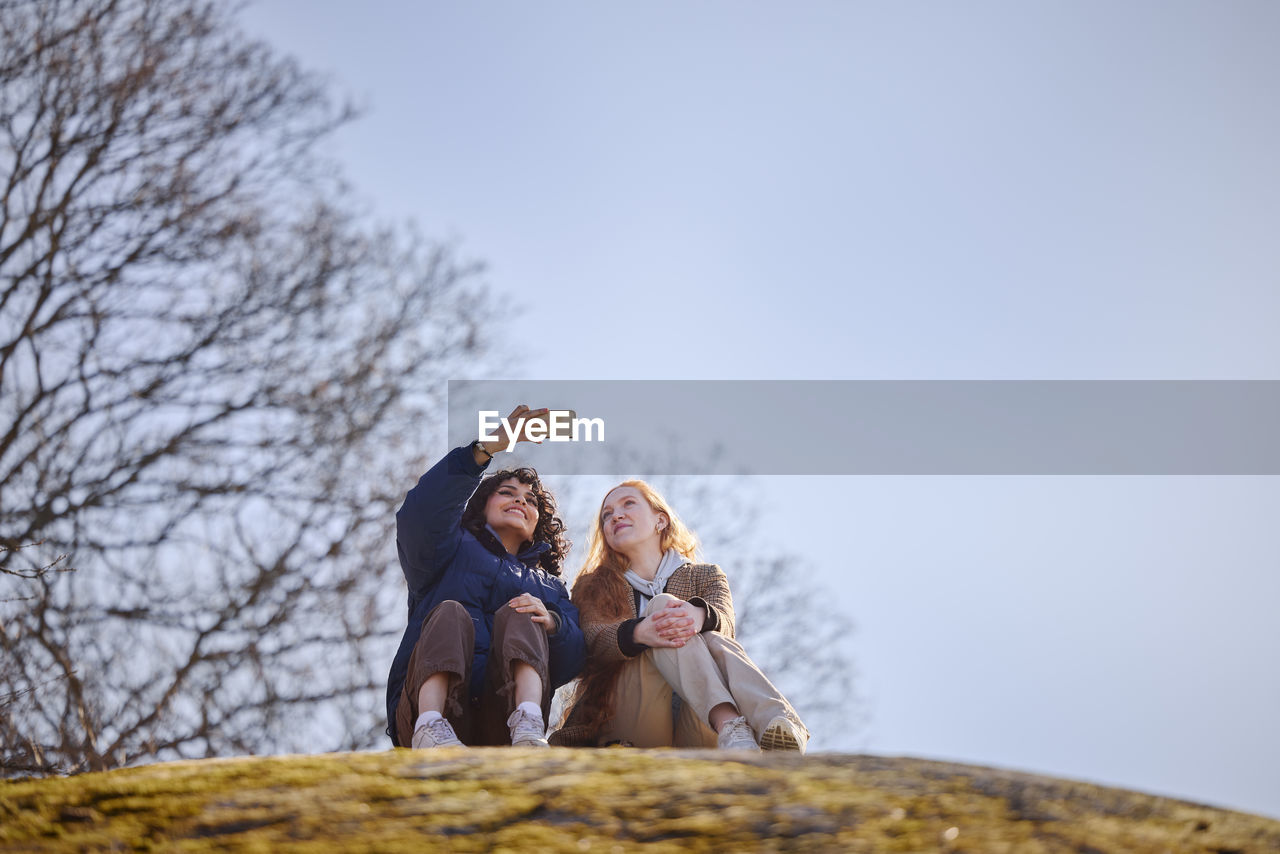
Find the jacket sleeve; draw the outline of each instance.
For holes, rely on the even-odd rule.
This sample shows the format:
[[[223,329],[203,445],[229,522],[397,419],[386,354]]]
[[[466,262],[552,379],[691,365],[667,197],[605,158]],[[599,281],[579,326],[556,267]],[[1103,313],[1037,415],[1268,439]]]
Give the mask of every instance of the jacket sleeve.
[[[577,608],[571,602],[567,590],[561,585],[563,595],[559,600],[548,605],[548,609],[553,612],[558,621],[557,631],[548,637],[550,658],[549,674],[553,690],[567,683],[579,675],[585,663],[586,657],[586,645]]]
[[[735,638],[735,616],[731,593],[726,575],[718,565],[705,565],[699,567],[695,584],[696,595],[689,597],[689,601],[706,608],[708,615],[702,631],[713,631],[730,638]]]
[[[607,616],[588,609],[583,609],[580,614],[581,626],[588,654],[593,660],[604,663],[624,660],[629,657],[619,644],[619,633],[624,624],[639,622],[635,619],[611,620]]]
[[[403,504],[396,514],[398,555],[409,589],[409,608],[410,612],[440,579],[458,547],[461,536],[461,517],[466,504],[478,485],[485,466],[476,464],[470,448],[465,446],[451,451],[422,476],[416,486],[409,491]]]

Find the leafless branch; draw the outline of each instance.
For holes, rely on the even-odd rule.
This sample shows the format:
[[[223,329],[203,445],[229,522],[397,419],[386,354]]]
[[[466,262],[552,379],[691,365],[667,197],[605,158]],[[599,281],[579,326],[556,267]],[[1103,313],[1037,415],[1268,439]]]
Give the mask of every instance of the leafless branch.
[[[90,770],[153,758],[364,746],[379,738],[378,689],[401,607],[389,524],[409,470],[418,469],[443,405],[444,380],[483,353],[488,312],[474,265],[410,231],[373,228],[357,214],[336,170],[316,153],[315,143],[354,116],[323,81],[242,34],[225,4],[203,0],[49,0],[0,4],[0,576],[17,587],[0,607],[0,765],[5,773]],[[59,557],[32,563],[18,549],[41,542]]]

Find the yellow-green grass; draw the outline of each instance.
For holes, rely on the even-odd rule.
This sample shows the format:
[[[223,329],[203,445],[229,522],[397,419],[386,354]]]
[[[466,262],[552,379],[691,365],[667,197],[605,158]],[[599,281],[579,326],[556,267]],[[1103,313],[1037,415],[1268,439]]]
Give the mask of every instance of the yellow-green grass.
[[[972,766],[872,756],[770,754],[746,755],[712,751],[544,750],[494,748],[225,759],[171,763],[65,778],[0,782],[0,850],[43,851],[117,850],[162,851],[517,851],[674,852],[784,850],[892,852],[1121,852],[1135,854],[1162,852],[1280,852],[1280,821],[1117,789]]]

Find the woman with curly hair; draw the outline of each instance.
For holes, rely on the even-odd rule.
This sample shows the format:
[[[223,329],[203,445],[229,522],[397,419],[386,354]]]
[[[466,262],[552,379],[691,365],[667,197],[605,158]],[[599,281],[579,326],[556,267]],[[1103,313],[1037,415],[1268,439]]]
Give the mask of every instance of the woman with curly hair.
[[[398,555],[408,586],[408,625],[389,674],[387,695],[388,731],[394,745],[418,748],[467,745],[546,746],[545,723],[554,689],[575,677],[585,661],[585,646],[576,610],[559,575],[569,544],[553,498],[531,468],[504,469],[480,480],[494,454],[509,446],[509,441],[500,440],[456,448],[421,477],[396,515]],[[545,419],[548,410],[530,410],[522,404],[513,411],[508,421]]]
[[[587,560],[573,587],[573,602],[579,607],[588,648],[588,662],[571,702],[564,727],[552,735],[553,743],[565,745],[629,744],[640,747],[674,746],[803,751],[810,736],[793,708],[734,640],[734,609],[726,576],[718,566],[693,562],[698,540],[653,487],[639,480],[624,482],[607,493],[594,523]]]

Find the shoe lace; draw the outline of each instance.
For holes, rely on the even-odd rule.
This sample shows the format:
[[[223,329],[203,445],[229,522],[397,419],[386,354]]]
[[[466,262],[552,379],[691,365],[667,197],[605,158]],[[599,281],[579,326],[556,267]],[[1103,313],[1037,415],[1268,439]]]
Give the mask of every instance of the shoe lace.
[[[430,720],[426,725],[427,730],[437,743],[457,741],[457,737],[451,726],[447,720],[443,718]]]
[[[726,732],[726,740],[731,741],[750,740],[754,743],[754,735],[748,723],[742,717],[728,721],[725,725]]]
[[[523,710],[517,709],[514,715],[514,722],[511,726],[513,735],[532,735],[540,738],[543,734],[543,728],[541,720],[529,714]]]

